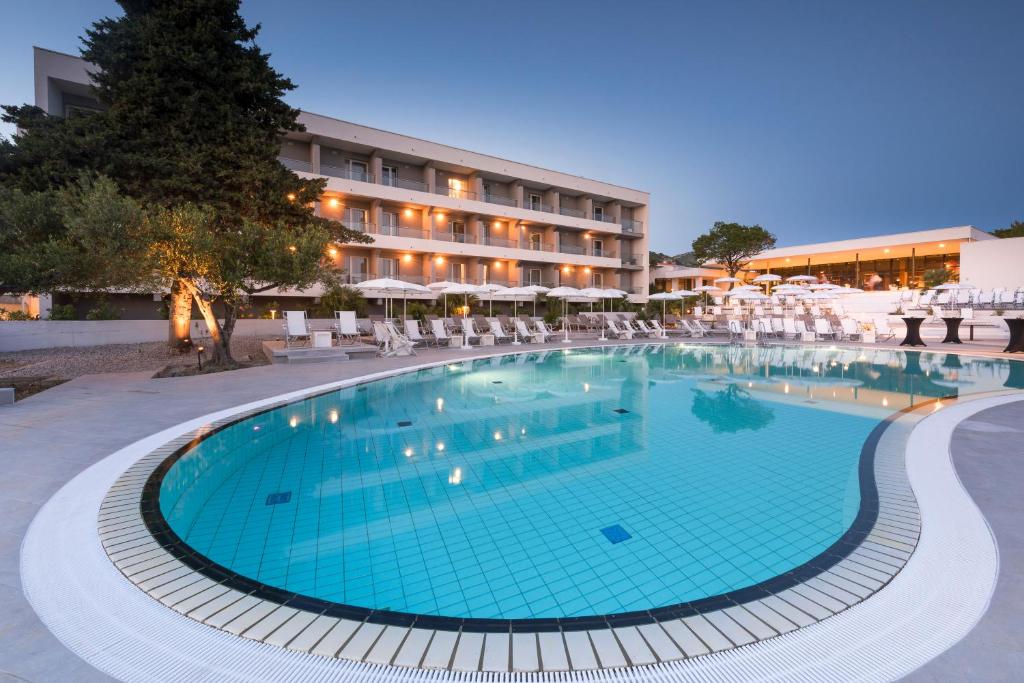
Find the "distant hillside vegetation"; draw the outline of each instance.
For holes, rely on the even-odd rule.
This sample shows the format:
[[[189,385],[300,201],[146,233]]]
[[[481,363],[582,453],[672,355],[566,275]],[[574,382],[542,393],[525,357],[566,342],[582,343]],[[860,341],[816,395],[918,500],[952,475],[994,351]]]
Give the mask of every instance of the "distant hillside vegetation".
[[[649,262],[651,266],[655,266],[661,264],[669,263],[681,266],[692,267],[699,265],[694,261],[693,252],[686,252],[673,256],[654,251],[649,252]]]

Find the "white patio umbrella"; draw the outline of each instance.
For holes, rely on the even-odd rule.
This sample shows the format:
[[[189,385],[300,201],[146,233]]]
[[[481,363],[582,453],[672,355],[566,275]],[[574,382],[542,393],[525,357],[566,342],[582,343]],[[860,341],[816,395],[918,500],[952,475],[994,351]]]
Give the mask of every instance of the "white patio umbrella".
[[[365,297],[367,292],[375,290],[379,291],[385,294],[388,302],[390,302],[393,295],[403,294],[403,317],[405,317],[406,307],[406,297],[409,292],[432,293],[430,289],[422,285],[403,281],[391,278],[378,278],[357,283],[354,287],[363,292]],[[385,317],[393,317],[393,312],[389,314],[386,306]]]
[[[534,298],[533,315],[536,318],[536,294],[546,294],[551,289],[542,285],[533,284],[521,287],[520,289],[527,290],[535,294]]]
[[[806,289],[815,290],[835,290],[842,289],[842,287],[833,283],[819,283],[815,284],[809,284]]]
[[[752,282],[761,284],[765,284],[768,292],[770,292],[773,283],[781,281],[783,279],[780,275],[769,273],[764,273],[753,278]]]
[[[512,297],[514,308],[514,319],[518,314],[518,304],[520,298],[530,298],[536,301],[536,292],[533,291],[526,287],[518,287],[514,288],[506,288],[498,294],[503,297],[507,296]],[[513,324],[514,339],[512,345],[522,345],[518,338],[518,327]]]
[[[717,284],[722,283],[729,283],[731,284],[740,283],[744,282],[741,279],[730,276],[724,277],[716,278],[713,282]]]
[[[437,281],[439,282],[428,283],[427,287],[433,291],[438,292],[452,286],[458,285],[460,283],[449,281]],[[447,317],[447,294],[444,294],[444,316]]]
[[[591,313],[593,313],[593,308],[594,300],[603,300],[607,297],[604,289],[593,287],[586,288],[581,289],[579,295],[591,299]]]
[[[627,296],[627,292],[620,289],[612,288],[604,289],[606,296],[604,297],[612,301]],[[612,305],[609,307],[614,311],[614,306]]]
[[[817,278],[813,276],[809,275],[795,275],[786,278],[787,282],[817,282]]]
[[[568,336],[567,309],[567,298],[574,296],[580,296],[580,290],[576,288],[565,286],[559,286],[547,292],[547,296],[551,298],[561,298],[563,301],[563,326],[564,336],[563,343],[570,343],[571,341]]]
[[[500,294],[505,290],[509,289],[508,287],[494,283],[487,283],[480,285],[481,289],[492,295],[492,297],[488,297],[489,307],[489,316],[493,316],[493,295],[496,294]]]
[[[666,315],[666,311],[667,301],[680,301],[686,296],[697,294],[686,290],[679,290],[670,292],[662,292],[649,295],[648,299],[656,301],[661,300],[663,305],[662,330],[659,336],[666,339],[667,334],[664,330],[664,323]]]
[[[703,293],[705,297],[704,301],[704,305],[707,306],[708,295],[712,293],[722,293],[721,288],[713,285],[702,285],[693,289],[697,292]]]

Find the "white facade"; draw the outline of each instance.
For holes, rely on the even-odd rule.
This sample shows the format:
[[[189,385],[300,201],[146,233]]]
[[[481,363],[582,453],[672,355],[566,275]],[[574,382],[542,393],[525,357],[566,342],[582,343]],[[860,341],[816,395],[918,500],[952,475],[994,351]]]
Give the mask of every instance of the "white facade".
[[[305,112],[299,118],[306,127],[305,133],[290,133],[282,138],[281,162],[304,177],[326,177],[328,186],[316,209],[317,213],[374,237],[369,245],[339,244],[328,253],[349,283],[377,277],[394,277],[419,283],[443,280],[510,285],[530,284],[613,287],[628,291],[634,300],[646,300],[648,280],[648,193],[524,164]],[[71,107],[90,107],[87,65],[81,58],[35,48],[35,103],[52,115],[65,115]]]

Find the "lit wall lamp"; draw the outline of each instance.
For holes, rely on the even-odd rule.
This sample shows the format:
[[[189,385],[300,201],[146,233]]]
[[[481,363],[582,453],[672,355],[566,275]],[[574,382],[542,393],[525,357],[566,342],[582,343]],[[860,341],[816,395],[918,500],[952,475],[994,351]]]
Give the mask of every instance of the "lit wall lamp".
[[[333,208],[337,208],[340,204],[339,200],[336,198],[331,197],[328,201],[328,205]]]
[[[409,218],[413,216],[413,210],[408,208],[407,207],[404,211],[404,213],[405,217]]]
[[[403,262],[408,263],[412,262],[412,258],[411,254],[406,254],[404,255],[403,256]]]

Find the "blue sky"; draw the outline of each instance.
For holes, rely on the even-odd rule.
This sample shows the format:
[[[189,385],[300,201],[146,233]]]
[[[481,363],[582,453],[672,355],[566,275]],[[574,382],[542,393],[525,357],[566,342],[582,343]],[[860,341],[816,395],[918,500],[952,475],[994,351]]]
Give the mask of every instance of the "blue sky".
[[[652,193],[652,248],[673,253],[688,250],[690,241],[717,220],[759,223],[778,235],[780,245],[969,223],[988,230],[1024,217],[1024,56],[1019,42],[1024,26],[1024,2],[865,1],[861,2],[532,2],[405,2],[332,2],[249,0],[242,4],[247,20],[264,24],[260,44],[273,54],[273,64],[299,84],[288,100],[304,109],[504,157],[643,189]],[[76,52],[84,25],[118,9],[107,1],[39,0],[7,4],[0,30],[0,103],[21,103],[32,99],[31,46]]]

